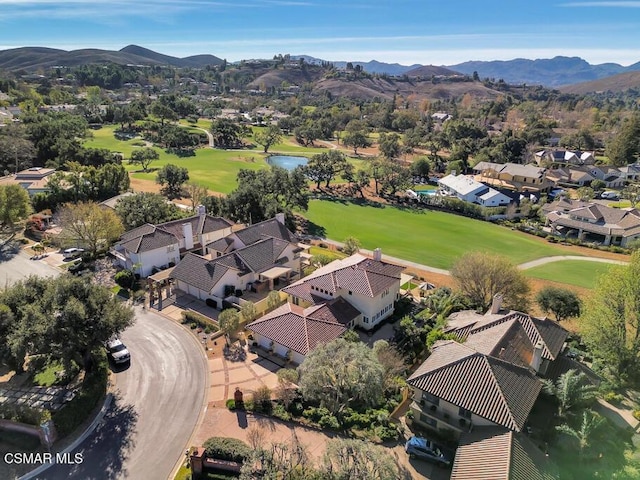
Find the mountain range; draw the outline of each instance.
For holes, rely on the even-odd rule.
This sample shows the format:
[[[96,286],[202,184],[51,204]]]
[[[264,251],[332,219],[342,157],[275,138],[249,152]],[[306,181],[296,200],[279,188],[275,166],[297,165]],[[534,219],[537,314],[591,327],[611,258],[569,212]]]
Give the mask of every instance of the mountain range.
[[[614,63],[608,63],[593,65],[578,57],[557,56],[551,59],[517,59],[506,61],[471,61],[448,66],[401,65],[397,63],[386,63],[373,60],[368,62],[356,61],[350,62],[354,67],[360,65],[365,72],[383,74],[394,76],[425,77],[442,75],[447,76],[459,74],[472,75],[476,72],[480,78],[503,79],[506,83],[516,84],[543,85],[549,87],[559,87],[594,81],[625,73],[640,72],[640,61],[627,67]],[[59,65],[76,66],[91,63],[108,63],[143,65],[170,65],[176,67],[203,68],[208,65],[218,65],[224,61],[215,55],[195,55],[182,58],[166,55],[135,45],[129,45],[118,51],[95,49],[84,49],[68,51],[42,47],[23,47],[0,51],[0,69],[34,71]],[[328,61],[305,55],[291,57],[297,59],[304,58],[305,62],[314,64],[331,63],[339,68],[346,68],[347,62],[340,61]],[[621,76],[617,88],[623,88],[624,79],[631,79],[635,86],[637,76],[631,75]],[[599,90],[607,90],[602,84],[597,84]]]

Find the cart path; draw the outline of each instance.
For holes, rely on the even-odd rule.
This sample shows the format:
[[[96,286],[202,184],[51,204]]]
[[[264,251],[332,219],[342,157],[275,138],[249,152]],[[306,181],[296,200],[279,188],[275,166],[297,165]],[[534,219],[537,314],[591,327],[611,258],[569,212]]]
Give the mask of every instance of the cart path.
[[[552,256],[544,257],[517,265],[518,269],[524,270],[554,262],[572,260],[598,262],[619,265],[627,265],[630,263],[626,261],[597,257],[593,257],[572,255],[567,255],[563,256]],[[449,270],[437,268],[409,261],[395,257],[383,254],[383,259],[397,264],[439,274],[447,275],[451,274]],[[342,247],[343,243],[324,238],[323,237],[322,242],[333,245],[337,247]],[[360,253],[369,256],[373,256],[373,251],[365,249],[360,249]]]

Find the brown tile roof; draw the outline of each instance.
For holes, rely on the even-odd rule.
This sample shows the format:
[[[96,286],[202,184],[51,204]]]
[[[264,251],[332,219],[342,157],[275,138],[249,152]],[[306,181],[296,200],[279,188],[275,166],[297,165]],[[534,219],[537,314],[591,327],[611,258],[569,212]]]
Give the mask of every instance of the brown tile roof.
[[[481,417],[515,431],[521,431],[542,387],[541,383],[529,369],[511,364],[503,360],[481,354],[471,348],[453,341],[447,341],[436,345],[430,356],[407,381],[409,385],[431,394],[455,405],[466,409]]]
[[[552,480],[558,478],[558,469],[539,448],[523,434],[517,433],[498,427],[479,427],[470,432],[462,433],[451,473],[451,480]]]
[[[517,319],[513,318],[505,322],[495,324],[491,327],[487,328],[467,337],[466,345],[472,348],[480,353],[504,360],[513,364],[525,367],[529,367],[533,356],[534,346],[531,342],[521,323]]]
[[[319,344],[328,342],[337,338],[347,330],[343,323],[348,323],[347,318],[339,318],[334,315],[347,310],[343,305],[334,307],[337,299],[318,309],[314,308],[310,313],[291,303],[285,304],[270,313],[247,325],[247,328],[288,348],[303,355],[307,354]],[[351,311],[349,315],[355,313]]]
[[[339,289],[350,290],[369,297],[374,297],[400,280],[400,274],[405,268],[400,266],[367,258],[358,253],[342,260],[336,260],[318,269],[308,276],[283,289],[284,292],[309,301],[314,301],[311,287],[333,293],[337,292]]]
[[[354,307],[346,300],[341,297],[336,298],[336,299],[321,305],[315,305],[306,309],[305,310],[305,314],[308,318],[347,325],[362,313]]]
[[[552,362],[546,372],[545,377],[554,380],[570,370],[576,370],[585,374],[589,382],[594,385],[599,385],[602,380],[598,374],[585,365],[564,355],[560,355],[554,362]]]

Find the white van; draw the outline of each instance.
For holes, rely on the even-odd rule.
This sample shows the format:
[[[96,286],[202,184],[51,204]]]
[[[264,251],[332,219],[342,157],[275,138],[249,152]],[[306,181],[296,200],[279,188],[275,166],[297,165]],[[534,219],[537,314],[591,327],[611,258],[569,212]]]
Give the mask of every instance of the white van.
[[[604,191],[600,196],[600,198],[604,199],[617,200],[619,199],[619,193],[614,191]]]
[[[79,257],[83,254],[85,250],[80,248],[69,248],[63,251],[63,258],[67,259],[71,259]]]

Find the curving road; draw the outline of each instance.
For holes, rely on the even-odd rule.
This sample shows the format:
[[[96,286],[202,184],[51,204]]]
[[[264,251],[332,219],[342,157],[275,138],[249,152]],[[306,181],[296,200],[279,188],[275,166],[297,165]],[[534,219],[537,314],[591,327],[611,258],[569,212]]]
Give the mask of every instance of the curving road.
[[[134,479],[167,479],[181,458],[203,409],[208,375],[204,354],[192,335],[174,322],[154,313],[137,309],[135,324],[120,336],[131,352],[132,361],[129,367],[116,372],[116,394],[102,422],[71,454],[82,453],[83,461],[78,465],[55,465],[36,477],[40,479]]]
[[[564,256],[550,256],[541,258],[528,262],[517,265],[519,269],[524,270],[536,267],[542,265],[559,261],[575,260],[614,264],[617,265],[628,265],[629,262],[626,261],[595,257],[580,256],[570,255]]]

